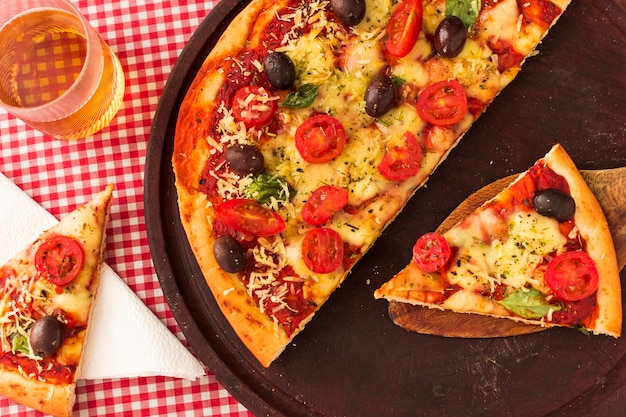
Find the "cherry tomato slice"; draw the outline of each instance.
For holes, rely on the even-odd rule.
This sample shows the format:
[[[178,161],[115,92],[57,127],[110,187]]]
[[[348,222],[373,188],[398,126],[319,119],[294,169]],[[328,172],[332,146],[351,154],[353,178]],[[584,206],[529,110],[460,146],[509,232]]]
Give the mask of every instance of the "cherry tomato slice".
[[[84,262],[84,253],[82,247],[75,240],[70,237],[61,235],[54,235],[40,245],[35,255],[35,266],[40,276],[52,284],[59,286],[63,286],[68,284],[76,278],[82,269]]]
[[[334,117],[324,114],[319,114],[311,117],[301,124],[296,131],[295,138],[296,147],[304,160],[311,163],[323,163],[331,160],[340,154],[344,147],[346,142],[346,137],[345,130],[341,123]]]
[[[417,110],[420,117],[427,122],[439,126],[448,126],[456,123],[461,120],[468,110],[468,104],[465,92],[461,84],[455,80],[443,80],[429,86],[420,93],[417,103]]]
[[[285,226],[284,219],[277,213],[251,199],[238,198],[222,202],[216,208],[217,217],[226,225],[237,231],[257,236],[267,236],[279,234],[284,230]]]
[[[246,128],[265,126],[270,122],[276,111],[277,107],[277,100],[271,97],[269,93],[265,88],[258,86],[245,86],[237,91],[233,99],[232,110],[235,120],[243,122]]]
[[[411,51],[417,40],[421,30],[423,14],[422,0],[403,0],[396,8],[393,13],[387,27],[387,38],[385,42],[386,48],[391,55],[398,57],[404,57]]]
[[[417,174],[421,165],[422,157],[422,151],[414,135],[407,131],[404,135],[406,143],[405,147],[394,146],[389,149],[378,166],[378,171],[386,178],[390,180],[403,180],[411,177]]]
[[[598,273],[594,262],[587,253],[579,251],[566,252],[553,258],[549,263],[546,272],[546,282],[552,291],[561,299],[567,301],[576,301],[585,298],[593,293],[598,288]]]
[[[305,236],[302,243],[302,254],[305,265],[312,271],[318,273],[330,273],[336,270],[342,264],[344,253],[344,245],[340,236],[335,230],[327,228],[316,228],[309,231]]]
[[[325,223],[338,211],[344,208],[348,203],[348,193],[347,189],[335,186],[326,185],[318,188],[312,193],[302,208],[302,216],[303,220],[310,224],[318,226]]]
[[[446,264],[450,257],[451,251],[449,244],[443,236],[435,232],[431,232],[423,235],[419,238],[413,248],[413,258],[416,262],[419,268],[426,272],[433,272],[441,269]]]

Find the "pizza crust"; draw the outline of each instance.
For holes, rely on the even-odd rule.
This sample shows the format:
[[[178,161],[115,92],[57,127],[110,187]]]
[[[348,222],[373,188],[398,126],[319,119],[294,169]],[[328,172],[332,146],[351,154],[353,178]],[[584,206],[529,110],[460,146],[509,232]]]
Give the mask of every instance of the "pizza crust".
[[[19,403],[47,414],[57,417],[71,417],[75,400],[75,384],[58,384],[47,382],[43,382],[33,378],[29,378],[12,369],[2,369],[0,373],[0,394]]]
[[[544,159],[553,170],[566,178],[570,188],[570,192],[576,203],[575,222],[581,234],[586,240],[587,251],[595,263],[599,274],[599,280],[597,293],[598,307],[598,314],[594,327],[589,329],[595,333],[611,335],[618,338],[621,334],[622,322],[621,285],[614,246],[610,230],[602,209],[594,195],[587,185],[573,162],[561,145],[557,144],[553,149]]]

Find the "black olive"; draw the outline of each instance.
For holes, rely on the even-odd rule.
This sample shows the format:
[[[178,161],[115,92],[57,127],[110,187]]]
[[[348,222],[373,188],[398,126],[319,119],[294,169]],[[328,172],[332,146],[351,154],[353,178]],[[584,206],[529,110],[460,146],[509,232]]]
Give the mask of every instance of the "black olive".
[[[444,18],[439,24],[435,31],[433,39],[433,45],[435,50],[439,55],[450,58],[455,57],[462,51],[467,38],[467,28],[461,19],[456,16],[451,15]]]
[[[282,90],[288,89],[294,84],[296,77],[296,72],[294,63],[285,53],[279,52],[272,52],[265,56],[263,65],[265,73],[271,85],[276,88]]]
[[[365,109],[367,114],[373,117],[379,117],[383,115],[393,108],[396,103],[396,87],[391,78],[383,73],[380,73],[373,77],[368,86],[365,93]]]
[[[220,268],[225,271],[231,273],[235,273],[241,271],[245,265],[246,257],[246,249],[233,238],[227,235],[219,237],[215,242],[214,247],[214,256]]]
[[[225,156],[226,161],[232,170],[241,175],[256,174],[263,172],[264,166],[264,159],[263,155],[257,147],[253,145],[243,144],[231,145],[226,149]]]
[[[63,333],[64,325],[57,319],[51,316],[44,316],[36,321],[32,326],[30,332],[30,344],[35,354],[41,357],[47,357],[57,352],[61,345],[63,340]]]
[[[536,191],[533,197],[533,203],[536,211],[542,215],[553,218],[560,222],[569,220],[573,218],[575,213],[576,207],[574,199],[568,194],[558,189],[553,188],[545,189],[544,190]]]
[[[354,26],[360,23],[364,18],[366,10],[366,5],[365,0],[330,0],[331,7],[333,11],[337,16],[341,22],[348,26]]]

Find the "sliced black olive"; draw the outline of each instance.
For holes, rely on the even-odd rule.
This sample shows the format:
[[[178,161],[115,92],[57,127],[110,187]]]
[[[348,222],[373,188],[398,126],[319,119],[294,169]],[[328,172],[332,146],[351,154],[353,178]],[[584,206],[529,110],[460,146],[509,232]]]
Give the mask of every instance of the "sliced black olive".
[[[365,109],[367,114],[373,117],[379,117],[387,113],[396,103],[397,98],[396,87],[391,78],[383,73],[380,73],[373,77],[368,86],[365,93]]]
[[[333,11],[337,16],[341,22],[348,26],[354,26],[360,23],[365,16],[366,8],[365,0],[330,0],[331,7]]]
[[[64,325],[57,319],[51,316],[44,316],[36,321],[32,326],[30,332],[30,344],[35,354],[41,357],[47,357],[57,352],[63,341],[63,333]]]
[[[533,197],[533,203],[536,211],[542,215],[553,218],[560,222],[569,220],[573,218],[575,213],[576,207],[574,199],[568,194],[558,189],[552,188],[536,191]]]
[[[263,65],[265,73],[271,85],[276,88],[281,90],[288,89],[294,84],[296,77],[296,72],[294,63],[285,53],[279,52],[272,52],[265,56]]]
[[[257,147],[253,145],[243,144],[231,145],[226,149],[225,156],[226,161],[232,170],[241,175],[258,174],[262,172],[264,168],[264,159],[263,155]]]
[[[246,249],[233,238],[227,235],[219,237],[215,242],[214,247],[214,256],[220,268],[225,271],[231,273],[235,273],[241,271],[245,265],[246,257]]]
[[[439,55],[450,58],[455,57],[462,51],[467,38],[467,28],[461,19],[453,15],[451,15],[444,18],[439,24],[435,31],[433,39],[433,45],[435,50]]]

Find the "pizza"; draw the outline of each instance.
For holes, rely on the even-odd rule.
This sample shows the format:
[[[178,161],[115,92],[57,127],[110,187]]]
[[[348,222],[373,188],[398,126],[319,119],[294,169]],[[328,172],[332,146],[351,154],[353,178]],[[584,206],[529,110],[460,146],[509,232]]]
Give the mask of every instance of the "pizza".
[[[66,216],[56,225],[44,232],[23,250],[0,267],[0,340],[2,351],[0,358],[0,394],[19,403],[53,416],[71,416],[75,400],[75,383],[80,374],[80,366],[94,298],[99,282],[99,272],[104,253],[105,236],[113,185],[109,185],[88,203],[78,208]]]
[[[413,256],[408,266],[375,291],[374,297],[462,313],[474,313],[510,319],[545,327],[561,326],[578,328],[586,332],[620,337],[622,316],[620,279],[612,237],[602,209],[565,150],[558,143],[547,154],[502,191],[444,233],[429,232],[419,237],[413,249]]]
[[[230,23],[197,72],[179,108],[172,159],[180,216],[190,247],[217,304],[244,345],[263,366],[269,366],[314,315],[415,192],[420,188],[500,91],[514,79],[526,59],[569,5],[569,0],[433,1],[405,0],[252,0]]]

